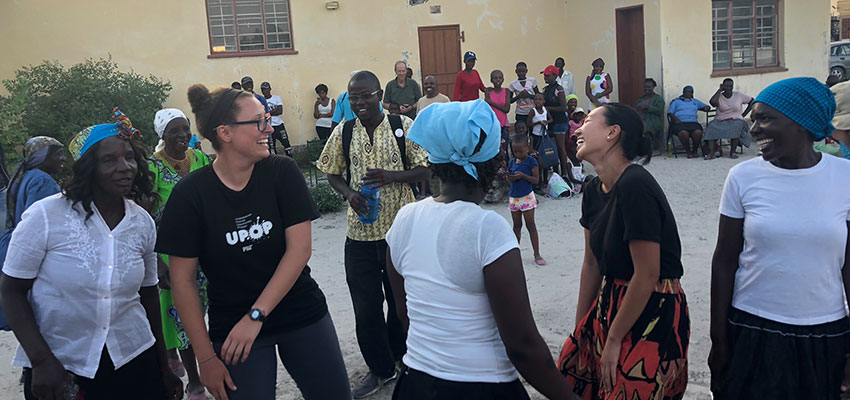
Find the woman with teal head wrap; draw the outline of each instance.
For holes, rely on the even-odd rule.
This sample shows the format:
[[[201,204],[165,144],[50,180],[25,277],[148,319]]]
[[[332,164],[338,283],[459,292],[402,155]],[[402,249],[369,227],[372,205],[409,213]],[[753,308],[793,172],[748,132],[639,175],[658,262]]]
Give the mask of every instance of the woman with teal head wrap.
[[[152,197],[152,182],[143,151],[131,139],[138,134],[126,116],[115,108],[113,115],[118,122],[93,126],[84,130],[72,139],[69,146],[74,162],[71,176],[62,193],[39,200],[24,213],[11,238],[3,267],[0,293],[9,323],[17,337],[24,338],[13,365],[28,367],[24,374],[26,398],[60,398],[72,380],[88,399],[140,398],[159,399],[183,397],[183,382],[169,370],[161,326],[155,246],[156,230],[153,220],[137,202]],[[55,141],[43,140],[49,145]]]
[[[850,324],[845,307],[846,288],[850,286],[850,259],[847,255],[850,223],[850,185],[846,184],[850,171],[850,161],[816,152],[812,144],[832,134],[836,102],[830,88],[813,78],[791,78],[771,84],[757,96],[752,107],[752,135],[762,152],[762,156],[741,162],[730,170],[721,198],[718,237],[712,265],[711,324],[711,347],[709,365],[712,375],[711,390],[716,398],[779,398],[836,399],[842,395],[850,335]]]
[[[428,152],[432,170],[442,183],[440,196],[408,204],[400,210],[386,238],[388,244],[387,265],[399,318],[408,322],[408,351],[403,360],[409,369],[400,377],[393,398],[414,399],[479,398],[529,399],[517,373],[548,398],[571,398],[571,389],[558,370],[534,323],[528,299],[521,258],[516,238],[507,221],[496,213],[480,207],[499,166],[500,125],[492,109],[482,100],[466,102],[435,103],[421,111],[407,137]],[[464,318],[457,319],[457,310],[463,310]]]

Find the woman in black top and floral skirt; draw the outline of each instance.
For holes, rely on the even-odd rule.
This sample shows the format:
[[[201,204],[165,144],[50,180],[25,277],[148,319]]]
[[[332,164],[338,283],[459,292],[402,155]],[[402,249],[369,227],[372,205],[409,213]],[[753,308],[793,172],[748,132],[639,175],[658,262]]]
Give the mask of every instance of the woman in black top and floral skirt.
[[[585,254],[582,269],[575,332],[566,340],[558,365],[581,399],[682,399],[687,383],[687,352],[689,337],[689,321],[687,303],[679,282],[682,275],[681,246],[674,216],[662,189],[647,170],[631,161],[644,156],[647,163],[651,157],[651,138],[643,134],[643,124],[635,110],[626,105],[612,103],[593,109],[577,133],[577,156],[592,164],[599,175],[590,182],[583,198],[581,224],[585,229]]]
[[[168,255],[174,303],[197,355],[201,381],[217,399],[274,400],[277,371],[277,353],[305,399],[350,399],[348,379],[337,338],[324,297],[306,265],[311,255],[311,220],[319,217],[300,170],[290,157],[268,155],[268,136],[272,131],[269,116],[258,100],[248,92],[222,88],[211,92],[201,84],[189,88],[188,96],[201,134],[210,141],[219,154],[214,162],[191,173],[177,183],[166,205],[159,228],[156,251]],[[196,282],[196,269],[199,262],[208,282],[209,314],[209,333],[205,328]]]

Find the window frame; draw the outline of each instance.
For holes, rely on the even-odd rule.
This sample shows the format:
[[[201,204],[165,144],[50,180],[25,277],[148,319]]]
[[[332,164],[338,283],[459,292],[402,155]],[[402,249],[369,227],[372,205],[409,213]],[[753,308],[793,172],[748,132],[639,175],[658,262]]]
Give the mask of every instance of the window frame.
[[[293,25],[291,7],[292,0],[286,0],[290,40],[292,47],[291,49],[268,49],[268,32],[266,31],[265,0],[260,0],[260,4],[263,33],[263,42],[264,50],[244,51],[239,51],[239,43],[238,16],[235,11],[236,9],[235,0],[230,0],[234,8],[234,30],[237,43],[237,51],[214,52],[212,42],[209,9],[209,0],[204,0],[208,39],[209,50],[208,59],[224,58],[245,57],[280,55],[295,55],[299,53],[295,48],[294,32]]]
[[[775,62],[768,65],[759,65],[758,52],[758,21],[759,17],[757,7],[757,0],[749,0],[753,6],[753,14],[752,19],[753,23],[752,34],[753,66],[735,68],[733,65],[733,58],[730,54],[733,52],[732,41],[733,20],[732,7],[733,0],[712,0],[711,2],[713,11],[715,3],[728,3],[728,18],[727,16],[729,34],[727,40],[730,56],[728,68],[716,69],[714,65],[714,57],[715,51],[712,47],[712,77],[725,76],[729,76],[788,71],[784,68],[781,49],[782,35],[780,0],[773,0],[774,10],[774,32]],[[713,25],[712,28],[712,42],[714,42],[715,37]],[[712,24],[714,21],[714,16],[712,11]]]

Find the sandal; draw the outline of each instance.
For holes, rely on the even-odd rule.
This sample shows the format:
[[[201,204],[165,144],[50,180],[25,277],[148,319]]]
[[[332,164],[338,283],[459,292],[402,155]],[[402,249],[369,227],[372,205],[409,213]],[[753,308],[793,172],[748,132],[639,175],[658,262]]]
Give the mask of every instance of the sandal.
[[[733,159],[737,159],[738,157],[738,155],[733,152],[734,153],[730,154],[730,158]]]
[[[547,262],[541,257],[535,259],[535,263],[539,266],[543,266],[547,265]]]

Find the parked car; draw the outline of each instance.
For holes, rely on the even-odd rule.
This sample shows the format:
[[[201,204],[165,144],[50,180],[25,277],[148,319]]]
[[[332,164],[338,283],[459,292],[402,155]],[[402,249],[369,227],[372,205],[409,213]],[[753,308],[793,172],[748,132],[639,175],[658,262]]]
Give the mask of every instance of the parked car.
[[[850,41],[843,41],[839,42],[835,42],[831,43],[830,50],[829,64],[830,68],[830,74],[837,76],[841,81],[845,80],[850,72]]]

